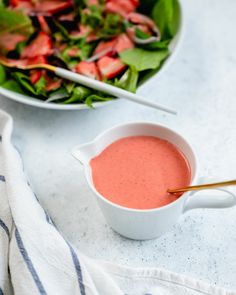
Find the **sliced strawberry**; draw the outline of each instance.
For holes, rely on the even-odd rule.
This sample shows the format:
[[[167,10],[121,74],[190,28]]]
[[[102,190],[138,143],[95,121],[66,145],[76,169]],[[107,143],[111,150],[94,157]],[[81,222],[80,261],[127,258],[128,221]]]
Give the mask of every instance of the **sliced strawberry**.
[[[46,20],[45,21],[45,17],[42,15],[38,15],[37,18],[40,25],[42,31],[48,34],[50,34],[50,29]]]
[[[31,1],[25,0],[10,0],[10,5],[14,7],[15,8],[20,9],[27,13],[32,11],[34,8],[33,3],[32,5]]]
[[[107,51],[108,53],[110,48],[110,50],[113,50],[117,42],[116,38],[109,41],[101,41],[95,49],[94,54],[95,55],[99,54],[100,53],[102,52],[106,53],[104,54],[105,56]]]
[[[118,58],[116,58],[105,56],[101,58],[97,63],[98,68],[103,78],[111,79],[115,77],[122,72],[126,67],[126,65]]]
[[[73,6],[73,1],[71,0],[64,1],[58,0],[51,1],[43,0],[42,0],[37,2],[36,7],[38,11],[48,12],[53,14],[66,9]]]
[[[45,56],[35,56],[37,57],[29,58],[27,60],[27,65],[40,64],[47,64],[47,60]]]
[[[73,1],[71,0],[66,1],[64,0],[54,0],[50,1],[46,0],[37,1],[23,0],[10,0],[10,5],[18,9],[21,9],[28,13],[32,12],[36,12],[48,13],[53,14],[64,10],[68,8],[73,7]]]
[[[130,1],[133,5],[133,7],[134,5],[136,9],[140,4],[139,0],[130,0]]]
[[[105,5],[105,11],[113,13],[116,13],[124,17],[126,17],[126,15],[134,11],[137,7],[135,1],[129,0],[118,0],[120,1],[114,0],[109,0]]]
[[[114,56],[114,54],[121,52],[125,50],[133,48],[134,46],[133,42],[130,40],[126,34],[121,34],[121,35],[109,41],[101,41],[95,49],[93,56],[99,58],[103,57],[104,56]]]
[[[114,50],[119,53],[120,52],[124,51],[125,50],[131,49],[135,46],[134,45],[133,43],[125,33],[122,34],[117,37],[117,41],[114,47]]]
[[[62,84],[62,80],[60,79],[54,80],[48,77],[45,77],[47,81],[46,85],[45,90],[50,91],[58,89],[61,85]]]
[[[34,84],[38,82],[42,75],[42,71],[40,70],[33,70],[31,71],[30,72],[30,79],[32,84]]]
[[[99,5],[99,1],[97,0],[87,0],[86,3],[88,6],[97,5]]]
[[[0,48],[3,48],[5,52],[6,50],[7,52],[15,49],[18,43],[26,40],[27,39],[26,36],[19,34],[4,33],[0,35]]]
[[[75,48],[72,48],[66,51],[67,55],[70,57],[76,57],[81,51],[81,49],[77,48],[73,47]]]
[[[39,56],[44,55],[48,55],[52,54],[53,50],[52,49],[52,41],[50,37],[45,33],[44,32],[40,32],[36,38],[26,47],[23,50],[21,54],[21,58],[30,58]]]
[[[76,66],[75,71],[80,74],[90,77],[94,79],[100,79],[100,77],[98,69],[95,63],[94,62],[90,62],[82,61]]]

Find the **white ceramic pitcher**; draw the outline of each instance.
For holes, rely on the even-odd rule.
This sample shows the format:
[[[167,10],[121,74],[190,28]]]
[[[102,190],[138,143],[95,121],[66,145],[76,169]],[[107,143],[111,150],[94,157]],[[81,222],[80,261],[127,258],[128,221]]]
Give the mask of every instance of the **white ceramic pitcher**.
[[[197,174],[197,169],[195,153],[185,139],[172,130],[157,124],[142,122],[136,122],[116,126],[107,130],[98,136],[92,141],[74,148],[72,155],[84,165],[85,174],[88,184],[96,196],[99,205],[109,225],[118,233],[128,238],[141,240],[150,239],[158,237],[170,229],[178,220],[183,213],[189,210],[197,208],[222,208],[231,207],[236,204],[236,198],[234,194],[227,190],[213,190],[222,192],[219,194],[210,194],[206,190],[204,195],[194,196],[196,193],[185,193],[175,201],[165,206],[159,208],[143,210],[126,208],[111,202],[101,195],[94,186],[92,179],[90,164],[90,160],[99,154],[109,145],[115,141],[124,137],[135,136],[155,136],[169,141],[180,149],[186,157],[190,165],[192,178],[191,185],[196,184]]]

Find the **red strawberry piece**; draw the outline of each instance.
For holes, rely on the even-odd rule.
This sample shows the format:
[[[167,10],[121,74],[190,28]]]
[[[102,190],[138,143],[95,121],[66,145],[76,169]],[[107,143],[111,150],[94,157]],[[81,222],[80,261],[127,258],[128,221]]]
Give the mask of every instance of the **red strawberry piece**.
[[[64,10],[68,8],[73,7],[73,1],[69,0],[65,1],[57,0],[52,1],[42,0],[43,1],[38,1],[36,5],[36,9],[37,11],[48,12],[53,14]]]
[[[39,56],[44,55],[48,55],[52,54],[53,50],[52,49],[52,41],[50,37],[45,33],[44,32],[40,32],[36,38],[26,47],[23,50],[21,54],[21,58],[30,58]]]
[[[95,49],[94,54],[92,55],[97,55],[97,54],[102,52],[106,53],[104,54],[105,56],[107,51],[108,53],[110,48],[110,50],[113,50],[117,42],[116,38],[109,41],[101,41]]]
[[[87,0],[86,4],[89,6],[95,5],[99,5],[99,1],[97,0]]]
[[[135,3],[131,0],[118,0],[120,1],[115,0],[111,0],[107,2],[105,6],[105,11],[113,13],[116,13],[124,17],[126,17],[126,15],[134,11],[135,11],[136,7],[137,7]]]
[[[38,21],[40,25],[42,31],[48,34],[50,34],[50,29],[46,20],[45,21],[45,17],[43,15],[39,15],[37,16],[38,20]]]
[[[75,71],[80,74],[90,77],[94,79],[98,79],[99,81],[100,77],[99,72],[97,67],[95,63],[94,62],[90,62],[82,61],[75,67]]]
[[[68,50],[66,51],[68,52],[66,52],[68,56],[72,57],[76,57],[81,51],[81,49],[77,48],[72,48]]]
[[[97,63],[98,68],[103,78],[111,79],[115,77],[122,72],[123,72],[126,67],[126,65],[118,58],[116,58],[105,56],[101,58]]]
[[[10,5],[18,9],[20,9],[26,12],[30,12],[32,11],[34,7],[32,3],[30,2],[32,1],[24,0],[10,0]]]
[[[12,6],[18,9],[21,9],[28,13],[33,12],[38,12],[49,13],[53,14],[64,10],[68,8],[73,7],[73,1],[71,0],[66,1],[64,0],[55,0],[51,1],[45,0],[38,1],[20,0],[11,0],[10,2],[11,6]]]
[[[40,64],[47,64],[47,60],[45,56],[38,56],[31,58],[27,59],[27,65]]]
[[[114,50],[119,53],[120,52],[130,49],[132,49],[134,46],[133,42],[130,40],[128,36],[124,33],[124,34],[119,35],[116,40],[117,40],[117,41],[114,47]]]
[[[5,51],[9,51],[14,50],[19,42],[24,41],[27,39],[26,37],[20,34],[2,33],[4,34],[0,35],[0,47],[4,49]]]
[[[36,84],[34,83],[38,82],[42,75],[42,71],[40,70],[34,70],[30,71],[30,79],[32,84]]]
[[[47,81],[46,84],[45,90],[50,91],[56,90],[57,89],[61,86],[62,82],[62,80],[60,79],[54,80],[46,76],[47,77],[45,77]]]

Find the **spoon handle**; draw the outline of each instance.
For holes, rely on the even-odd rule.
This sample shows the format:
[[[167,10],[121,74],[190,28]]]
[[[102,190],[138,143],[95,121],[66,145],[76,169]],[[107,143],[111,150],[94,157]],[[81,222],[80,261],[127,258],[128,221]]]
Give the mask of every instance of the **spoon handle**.
[[[106,83],[96,80],[90,78],[80,74],[69,71],[65,69],[56,67],[54,70],[55,74],[63,78],[79,83],[83,85],[99,91],[101,91],[115,96],[116,97],[124,98],[131,101],[150,107],[166,112],[172,114],[176,114],[176,112],[175,111],[157,103],[148,100],[138,95],[125,90]]]
[[[236,180],[232,180],[228,181],[214,183],[206,184],[191,186],[186,187],[177,189],[168,189],[167,192],[172,194],[177,193],[189,191],[202,190],[212,188],[214,188],[226,186],[236,185]]]

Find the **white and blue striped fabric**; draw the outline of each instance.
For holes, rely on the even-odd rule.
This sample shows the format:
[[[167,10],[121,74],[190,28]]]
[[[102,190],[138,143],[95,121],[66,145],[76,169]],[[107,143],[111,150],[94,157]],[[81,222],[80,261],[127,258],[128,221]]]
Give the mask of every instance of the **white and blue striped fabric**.
[[[58,231],[49,217],[40,205],[27,182],[22,170],[22,163],[19,155],[11,143],[11,135],[13,122],[9,115],[0,110],[0,295],[76,295],[197,295],[201,294],[218,295],[232,295],[236,292],[228,291],[185,277],[159,269],[142,268],[138,269],[132,269],[90,259],[73,247]]]

